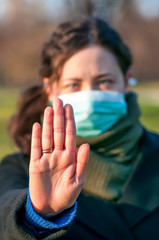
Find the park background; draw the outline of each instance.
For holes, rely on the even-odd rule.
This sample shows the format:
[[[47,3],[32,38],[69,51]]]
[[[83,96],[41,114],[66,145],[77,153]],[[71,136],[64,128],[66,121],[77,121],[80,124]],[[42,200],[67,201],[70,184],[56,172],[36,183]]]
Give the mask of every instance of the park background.
[[[10,118],[16,109],[18,97],[21,92],[28,87],[42,82],[39,76],[40,56],[42,46],[57,24],[64,21],[74,19],[80,17],[93,16],[97,16],[106,20],[121,33],[123,39],[130,47],[133,55],[134,63],[132,67],[133,76],[137,81],[136,85],[130,85],[130,89],[137,92],[142,112],[141,121],[148,129],[159,133],[159,0],[67,0],[0,0],[0,160],[7,154],[14,152],[18,150],[10,138],[7,129],[8,123]]]

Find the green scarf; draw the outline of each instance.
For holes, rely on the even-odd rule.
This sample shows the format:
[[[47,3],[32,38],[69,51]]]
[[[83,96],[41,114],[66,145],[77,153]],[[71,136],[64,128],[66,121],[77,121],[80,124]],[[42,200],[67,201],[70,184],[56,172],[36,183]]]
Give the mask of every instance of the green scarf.
[[[83,143],[89,143],[91,148],[89,161],[86,176],[86,181],[83,190],[88,193],[98,196],[107,200],[116,200],[120,198],[122,189],[128,177],[132,170],[133,166],[136,161],[140,156],[139,144],[138,143],[143,133],[143,129],[139,122],[139,118],[141,114],[140,109],[137,102],[137,97],[135,93],[130,92],[126,96],[126,98],[128,109],[127,115],[116,123],[110,130],[100,135],[95,137],[91,137],[87,138],[77,137],[77,148]]]

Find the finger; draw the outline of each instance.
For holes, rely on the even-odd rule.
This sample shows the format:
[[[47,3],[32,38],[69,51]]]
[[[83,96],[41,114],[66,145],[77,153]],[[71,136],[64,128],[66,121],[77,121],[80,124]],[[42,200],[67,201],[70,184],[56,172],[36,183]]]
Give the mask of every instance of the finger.
[[[52,107],[47,107],[44,112],[43,124],[42,135],[42,145],[43,149],[48,149],[53,147],[53,111]]]
[[[75,122],[74,118],[73,109],[71,105],[67,104],[67,106],[66,104],[64,108],[65,118],[65,148],[69,151],[75,152],[76,150],[76,129]]]
[[[84,183],[85,179],[86,172],[86,168],[88,163],[89,155],[90,147],[89,149],[89,144],[83,144],[83,146],[82,144],[78,150],[77,155],[76,175],[76,177],[77,181],[81,183],[82,184]]]
[[[63,104],[62,100],[59,99],[59,98],[55,98],[57,99],[54,99],[53,103],[54,115],[54,125],[53,123],[54,127],[54,148],[57,150],[62,150],[64,145],[64,115]]]
[[[34,161],[35,161],[41,157],[41,127],[39,123],[35,123],[33,126],[32,131],[31,147],[31,160]]]

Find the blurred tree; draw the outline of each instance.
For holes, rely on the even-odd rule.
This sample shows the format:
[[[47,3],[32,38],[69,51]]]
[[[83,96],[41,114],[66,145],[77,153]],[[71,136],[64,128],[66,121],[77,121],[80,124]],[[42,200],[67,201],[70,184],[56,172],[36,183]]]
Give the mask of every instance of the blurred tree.
[[[6,30],[7,28],[9,32],[13,31],[14,32],[17,30],[22,30],[23,32],[28,31],[29,31],[30,27],[35,27],[38,23],[38,25],[42,23],[43,21],[47,21],[47,11],[44,6],[45,4],[46,3],[42,0],[34,1],[35,0],[30,1],[26,0],[5,0],[5,17],[6,21],[3,21],[3,25],[4,23]]]
[[[82,0],[78,1],[72,0],[19,0],[0,0],[5,3],[5,15],[3,15],[6,21],[0,21],[0,83],[19,84],[38,82],[38,76],[39,58],[42,44],[46,39],[46,38],[52,31],[55,25],[60,22],[78,17],[93,16],[99,16],[110,22],[115,28],[119,30],[127,44],[131,47],[134,57],[135,63],[134,68],[137,75],[143,79],[158,78],[159,74],[158,61],[159,63],[159,50],[158,46],[159,38],[158,32],[159,20],[149,21],[139,15],[139,11],[136,11],[136,0]]]
[[[74,17],[83,16],[99,16],[104,19],[108,20],[112,22],[118,21],[122,15],[122,11],[123,3],[126,1],[124,0],[113,0],[115,1],[109,0],[97,0],[99,1],[93,0],[80,0],[82,1],[66,0],[68,1],[63,1],[65,4],[66,9],[67,7],[68,16]],[[130,0],[127,0],[127,2],[130,2]]]

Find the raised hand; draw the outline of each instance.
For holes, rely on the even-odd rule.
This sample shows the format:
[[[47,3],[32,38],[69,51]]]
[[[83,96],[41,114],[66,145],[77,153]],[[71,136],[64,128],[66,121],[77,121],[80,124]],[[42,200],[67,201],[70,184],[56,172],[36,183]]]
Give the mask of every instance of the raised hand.
[[[32,133],[31,156],[29,171],[29,188],[31,201],[34,208],[39,214],[51,213],[56,214],[72,206],[76,200],[83,186],[85,180],[85,176],[89,153],[89,144],[82,144],[76,154],[76,131],[72,105],[66,105],[63,109],[63,102],[58,98],[54,100],[53,109],[50,107],[45,108],[42,133],[42,140],[41,137],[41,128],[40,124],[36,123],[33,126]],[[52,149],[51,153],[43,153],[41,149]]]

